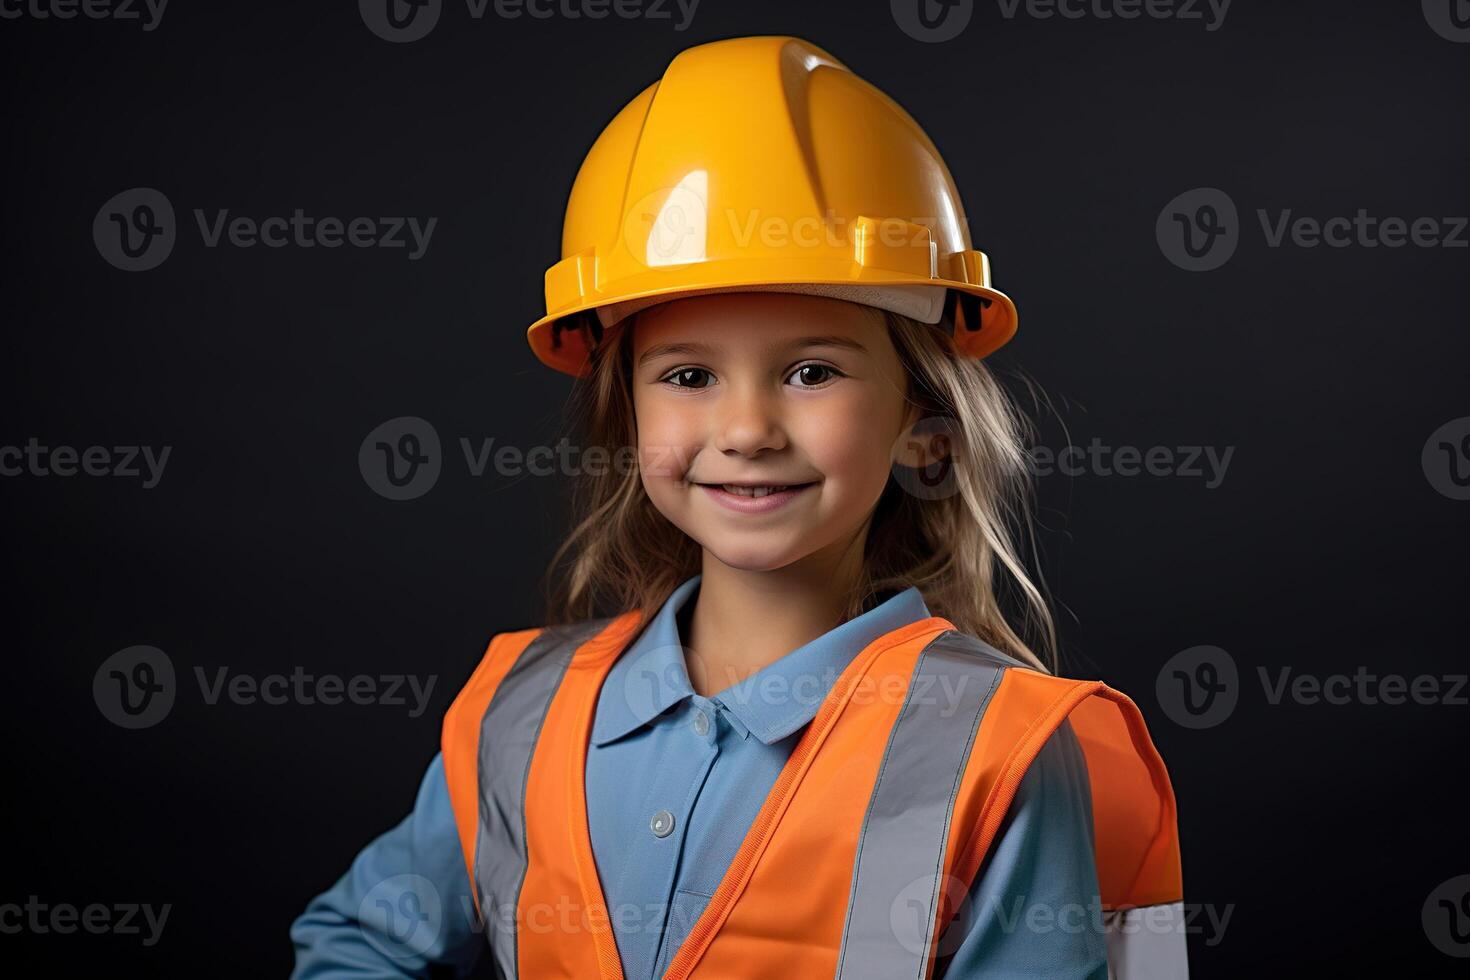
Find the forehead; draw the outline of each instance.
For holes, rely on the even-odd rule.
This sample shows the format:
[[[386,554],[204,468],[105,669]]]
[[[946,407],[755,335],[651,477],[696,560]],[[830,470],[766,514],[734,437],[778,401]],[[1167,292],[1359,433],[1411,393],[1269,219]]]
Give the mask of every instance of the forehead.
[[[725,350],[754,350],[779,348],[808,337],[846,338],[870,349],[873,341],[883,336],[882,316],[869,308],[841,300],[810,295],[755,292],[683,297],[642,310],[633,317],[632,347],[636,356],[653,346],[679,342],[698,343]]]

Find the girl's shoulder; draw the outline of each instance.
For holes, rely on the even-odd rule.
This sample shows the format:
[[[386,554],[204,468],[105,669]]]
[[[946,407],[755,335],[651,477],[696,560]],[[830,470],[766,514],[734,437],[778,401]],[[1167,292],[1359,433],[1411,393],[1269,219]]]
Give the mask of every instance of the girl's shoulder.
[[[974,635],[952,626],[933,640],[925,650],[926,655],[933,653],[942,655],[963,656],[981,664],[1002,669],[1012,668],[1035,669],[1031,666]]]
[[[488,673],[502,673],[519,660],[526,657],[539,659],[560,651],[574,651],[595,640],[603,647],[615,644],[626,638],[636,625],[638,617],[633,612],[615,616],[514,629],[492,634],[471,679],[471,685],[477,676]]]

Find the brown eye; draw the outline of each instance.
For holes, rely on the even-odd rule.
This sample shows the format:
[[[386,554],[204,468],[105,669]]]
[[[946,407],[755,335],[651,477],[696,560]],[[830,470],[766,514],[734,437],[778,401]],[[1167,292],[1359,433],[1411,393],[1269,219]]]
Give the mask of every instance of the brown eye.
[[[813,363],[801,366],[791,376],[797,383],[803,386],[816,387],[835,377],[839,374],[836,370],[826,365]]]
[[[709,372],[702,368],[686,368],[675,371],[663,380],[678,387],[699,388],[706,387],[709,379]]]

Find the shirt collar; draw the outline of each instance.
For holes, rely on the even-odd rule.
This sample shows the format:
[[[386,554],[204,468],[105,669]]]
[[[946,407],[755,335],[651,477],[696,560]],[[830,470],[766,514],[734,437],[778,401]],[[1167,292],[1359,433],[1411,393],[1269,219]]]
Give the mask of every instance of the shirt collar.
[[[744,738],[753,734],[767,745],[776,742],[810,722],[838,677],[856,655],[878,637],[931,615],[917,587],[908,587],[878,605],[783,656],[746,679],[717,693],[711,700],[725,708]],[[592,740],[598,747],[630,733],[694,693],[688,677],[678,621],[679,611],[697,589],[702,576],[697,574],[676,588],[647,626],[611,667],[600,693]]]
[[[610,670],[600,692],[592,736],[593,744],[600,746],[621,737],[653,719],[684,698],[694,693],[688,676],[677,618],[681,608],[698,587],[701,576],[696,575],[675,589],[647,626],[619,657]]]

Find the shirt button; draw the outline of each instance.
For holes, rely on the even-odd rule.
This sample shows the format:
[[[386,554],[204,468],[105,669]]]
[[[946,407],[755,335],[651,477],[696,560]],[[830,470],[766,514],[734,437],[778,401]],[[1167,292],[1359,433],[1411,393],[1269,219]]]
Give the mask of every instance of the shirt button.
[[[694,729],[698,735],[703,736],[708,733],[710,726],[709,716],[703,710],[696,710],[694,715],[693,724]]]
[[[666,837],[672,832],[674,825],[674,816],[668,809],[661,809],[654,814],[650,822],[650,827],[654,835],[660,838]]]

